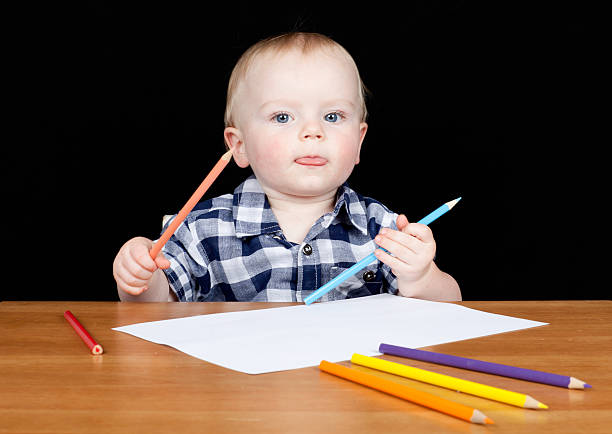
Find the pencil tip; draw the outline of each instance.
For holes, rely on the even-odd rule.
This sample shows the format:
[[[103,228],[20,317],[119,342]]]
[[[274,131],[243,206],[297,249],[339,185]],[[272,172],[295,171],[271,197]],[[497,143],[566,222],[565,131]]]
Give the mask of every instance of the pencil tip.
[[[449,210],[453,208],[461,199],[463,197],[460,197],[456,199],[448,202],[445,204],[447,205]]]
[[[494,421],[488,417],[487,416],[484,420],[485,424],[494,424]]]
[[[538,408],[546,409],[550,408],[548,406],[542,403],[538,403]]]
[[[586,383],[585,383],[583,387],[586,388],[592,388],[592,386]]]

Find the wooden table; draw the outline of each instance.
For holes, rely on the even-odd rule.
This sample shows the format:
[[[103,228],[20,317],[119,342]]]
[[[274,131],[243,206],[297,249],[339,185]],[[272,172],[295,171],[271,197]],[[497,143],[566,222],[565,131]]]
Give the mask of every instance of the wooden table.
[[[471,424],[321,372],[315,367],[261,375],[247,375],[216,366],[186,355],[170,347],[155,344],[110,329],[121,325],[201,314],[284,306],[288,303],[132,303],[86,302],[0,302],[0,433],[183,433],[302,432],[306,433],[491,432],[603,433],[612,431],[612,301],[498,301],[494,302],[461,302],[466,307],[550,323],[546,326],[436,346],[426,349],[573,376],[594,385],[592,390],[572,390],[387,356],[383,358],[528,394],[550,406],[550,410],[528,410],[396,377],[400,382],[478,408],[497,423],[491,427]],[[64,318],[62,313],[68,308],[106,349],[102,356],[92,356]]]

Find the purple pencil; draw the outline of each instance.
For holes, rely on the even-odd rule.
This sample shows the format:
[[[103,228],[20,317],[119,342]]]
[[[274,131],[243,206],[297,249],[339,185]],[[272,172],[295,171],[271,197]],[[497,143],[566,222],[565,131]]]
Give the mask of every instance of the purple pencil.
[[[382,343],[379,348],[379,352],[392,355],[460,368],[514,378],[572,389],[578,389],[591,388],[592,386],[576,378],[533,370],[471,359],[450,355],[432,352],[391,345]]]

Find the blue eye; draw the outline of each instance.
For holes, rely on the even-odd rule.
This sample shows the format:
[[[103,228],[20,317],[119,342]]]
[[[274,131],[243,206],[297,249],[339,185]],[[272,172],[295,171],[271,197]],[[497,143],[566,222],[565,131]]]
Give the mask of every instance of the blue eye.
[[[340,117],[339,113],[335,112],[333,112],[325,115],[325,120],[329,122],[336,122],[338,121]]]
[[[287,113],[279,113],[274,116],[274,120],[279,123],[286,123],[288,122],[290,117],[289,116]]]

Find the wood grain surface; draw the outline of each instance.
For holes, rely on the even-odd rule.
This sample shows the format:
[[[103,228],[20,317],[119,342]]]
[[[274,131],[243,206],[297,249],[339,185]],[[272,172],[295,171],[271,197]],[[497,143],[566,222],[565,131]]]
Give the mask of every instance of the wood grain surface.
[[[549,406],[550,410],[529,410],[354,366],[480,410],[496,422],[493,426],[474,425],[338,378],[322,372],[316,367],[259,375],[243,374],[204,362],[166,346],[154,344],[110,329],[121,325],[212,313],[286,306],[291,303],[124,303],[100,302],[0,302],[0,433],[204,433],[292,433],[479,432],[518,433],[522,432],[589,433],[610,432],[612,425],[612,301],[600,301],[518,301],[460,302],[465,307],[550,323],[546,326],[424,348],[440,352],[573,376],[593,385],[589,391],[572,390],[389,356],[380,357],[425,369],[527,394]],[[94,357],[63,317],[64,310],[70,310],[104,349],[104,355]]]

